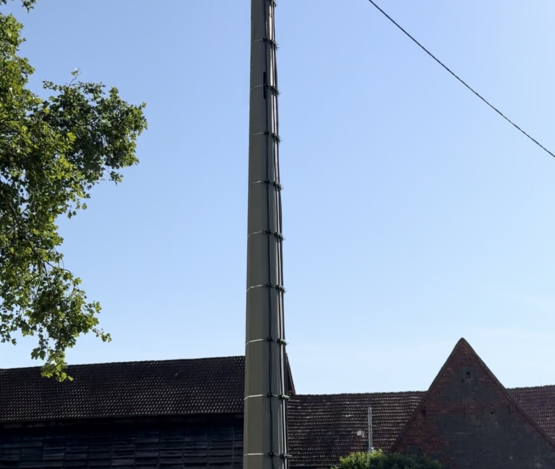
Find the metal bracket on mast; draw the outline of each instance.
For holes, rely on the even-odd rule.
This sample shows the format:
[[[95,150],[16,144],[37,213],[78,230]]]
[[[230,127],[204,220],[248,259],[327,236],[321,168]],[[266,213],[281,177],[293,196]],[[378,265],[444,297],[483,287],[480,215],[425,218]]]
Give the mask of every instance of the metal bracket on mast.
[[[276,50],[280,48],[279,47],[276,41],[267,37],[265,37],[264,36],[263,41],[267,43],[273,48]]]

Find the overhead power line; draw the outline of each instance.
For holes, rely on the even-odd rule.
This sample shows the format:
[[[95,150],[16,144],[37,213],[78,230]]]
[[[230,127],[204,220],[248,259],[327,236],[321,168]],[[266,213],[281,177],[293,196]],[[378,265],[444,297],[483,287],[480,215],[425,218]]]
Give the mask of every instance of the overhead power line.
[[[507,117],[499,110],[477,92],[445,65],[402,27],[398,23],[376,4],[373,0],[368,1],[375,7],[398,28],[415,43],[425,52],[440,65],[461,83],[491,108],[528,138],[553,157],[555,157],[555,154],[550,151],[516,124]]]

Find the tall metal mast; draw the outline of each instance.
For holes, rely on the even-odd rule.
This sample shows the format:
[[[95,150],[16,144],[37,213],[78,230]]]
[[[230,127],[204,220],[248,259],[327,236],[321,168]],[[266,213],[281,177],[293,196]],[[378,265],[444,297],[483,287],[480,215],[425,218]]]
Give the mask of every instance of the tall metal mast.
[[[285,346],[283,308],[282,230],[279,164],[278,94],[276,61],[275,20],[274,16],[276,4],[274,0],[251,0],[251,49],[249,153],[247,283],[245,381],[244,418],[244,469],[287,469],[287,444],[285,370]]]

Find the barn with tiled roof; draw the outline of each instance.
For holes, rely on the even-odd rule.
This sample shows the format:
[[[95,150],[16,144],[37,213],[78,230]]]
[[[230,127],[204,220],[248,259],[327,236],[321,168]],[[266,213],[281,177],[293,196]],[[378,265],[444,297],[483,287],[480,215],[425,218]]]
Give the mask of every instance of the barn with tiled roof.
[[[103,468],[195,468],[214,467],[236,469],[242,468],[244,357],[224,357],[200,359],[115,363],[70,366],[69,371],[74,380],[61,383],[41,377],[38,368],[0,369],[0,468],[68,468],[72,467]],[[292,468],[328,468],[338,463],[340,457],[356,451],[368,451],[370,447],[391,450],[432,453],[451,469],[470,467],[475,469],[555,467],[555,386],[507,389],[502,386],[465,341],[460,341],[428,391],[323,395],[296,395],[289,369],[288,437]],[[524,453],[533,464],[529,466],[513,458]],[[481,463],[479,457],[485,451],[495,460]],[[521,442],[515,435],[524,435]]]

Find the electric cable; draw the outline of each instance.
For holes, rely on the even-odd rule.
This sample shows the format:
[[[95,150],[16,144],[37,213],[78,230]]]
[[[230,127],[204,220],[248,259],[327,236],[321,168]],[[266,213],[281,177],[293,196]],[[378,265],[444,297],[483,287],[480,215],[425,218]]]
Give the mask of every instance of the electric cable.
[[[277,181],[277,187],[276,199],[278,218],[278,225],[277,229],[279,236],[276,236],[278,240],[278,277],[280,285],[284,285],[283,266],[283,244],[284,238],[282,234],[283,230],[282,217],[282,205],[280,175],[279,140],[276,141],[275,173],[275,177]],[[281,346],[279,351],[280,355],[280,389],[284,396],[289,392],[286,387],[285,370],[285,366],[286,358],[285,347],[287,343],[285,340],[285,331],[284,298],[285,288],[278,297],[279,301],[279,317],[280,321],[279,328],[280,339],[278,339]],[[282,417],[282,445],[283,469],[289,469],[288,457],[292,457],[288,453],[287,416],[287,407],[286,402],[288,398],[280,402]],[[275,105],[275,130],[278,137],[280,133],[279,122],[279,86],[277,62],[277,42],[274,47],[272,48],[272,52],[274,59],[274,81],[273,85],[275,92],[273,97]],[[274,35],[275,33],[275,15],[273,15],[274,27]]]
[[[555,154],[553,153],[541,144],[506,116],[477,92],[445,65],[402,27],[372,0],[368,1],[396,26],[425,52],[433,59],[480,99],[518,130],[541,148],[553,157],[555,157]]]
[[[268,52],[269,43],[265,41],[264,53],[265,57],[264,88],[264,97],[266,105],[266,131],[263,133],[267,136],[266,141],[266,180],[271,180],[270,167],[270,155],[275,159],[275,148],[278,143],[275,139],[270,139],[270,135],[273,130],[273,119],[270,119],[269,113],[273,112],[272,107],[273,102],[267,91],[267,87],[269,80],[271,84],[271,77],[268,76],[268,72],[272,69],[271,65],[273,56],[269,57]],[[270,438],[270,451],[271,465],[272,469],[276,469],[274,441],[274,426],[273,403],[271,397],[268,401],[269,408]],[[272,25],[268,23],[268,19],[273,19],[272,10],[273,4],[271,0],[265,3],[264,13],[265,33],[265,38],[273,40],[273,31]],[[268,381],[269,389],[268,398],[273,394],[273,342],[268,340],[269,352]],[[272,288],[268,288],[268,338],[273,337],[272,322],[273,311],[272,310]],[[270,200],[270,184],[266,184],[267,220],[267,230],[271,231],[273,223],[271,219]],[[272,277],[272,262],[271,241],[268,236],[267,243],[268,269],[268,285],[271,285]],[[269,145],[272,144],[272,152],[270,152]],[[277,179],[277,175],[273,174],[274,178]],[[270,12],[265,11],[270,8]]]

